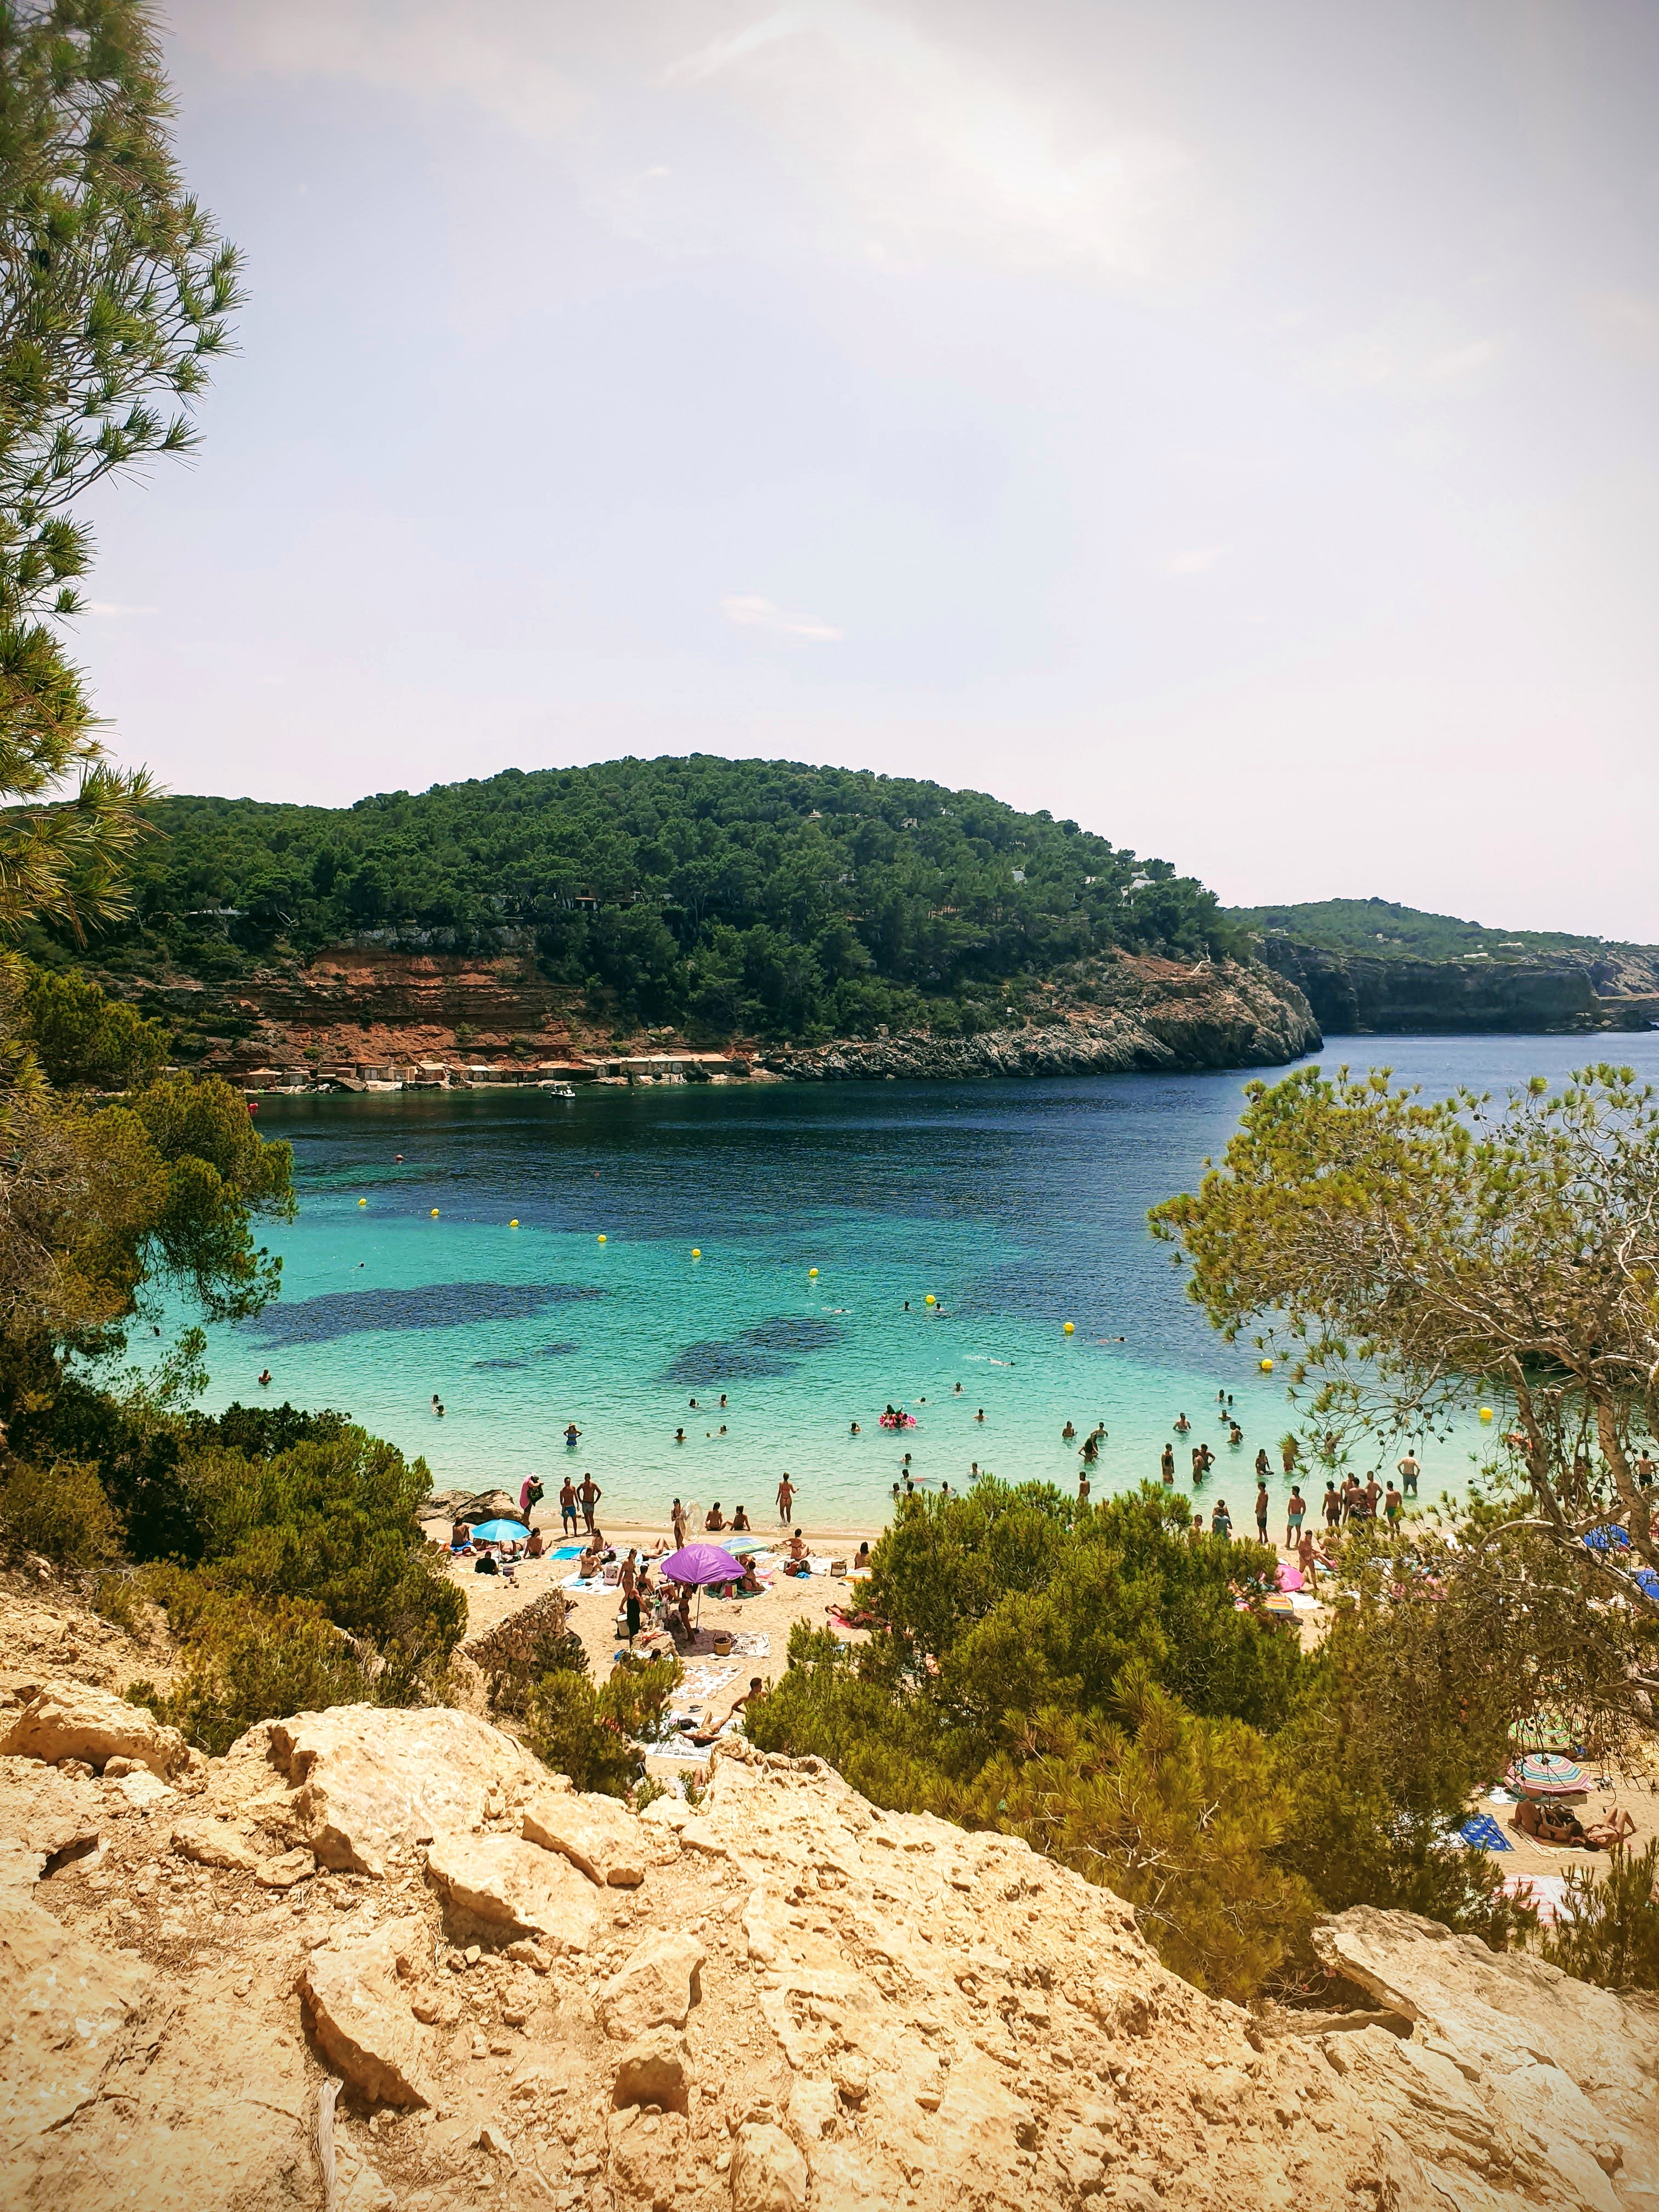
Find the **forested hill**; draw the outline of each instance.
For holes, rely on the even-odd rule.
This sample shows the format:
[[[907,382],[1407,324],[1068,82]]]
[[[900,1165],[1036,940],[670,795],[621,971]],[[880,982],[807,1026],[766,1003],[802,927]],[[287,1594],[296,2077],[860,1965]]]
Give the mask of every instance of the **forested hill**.
[[[1557,954],[1594,956],[1605,951],[1640,951],[1652,948],[1609,945],[1590,935],[1492,927],[1454,917],[1415,909],[1374,896],[1224,910],[1227,920],[1252,935],[1272,933],[1338,952],[1395,959],[1447,960],[1481,954],[1495,958]]]
[[[154,810],[160,831],[137,860],[137,920],[94,948],[98,966],[140,976],[163,966],[214,979],[364,937],[466,952],[528,929],[543,972],[636,1020],[686,1021],[792,1036],[870,1034],[875,1024],[925,1017],[934,1028],[976,1027],[978,1001],[1000,1013],[1009,985],[1121,947],[1192,959],[1234,949],[1242,939],[1201,884],[1046,812],[1024,814],[984,794],[865,772],[696,756],[538,771],[372,797],[341,810],[196,797],[169,798]]]

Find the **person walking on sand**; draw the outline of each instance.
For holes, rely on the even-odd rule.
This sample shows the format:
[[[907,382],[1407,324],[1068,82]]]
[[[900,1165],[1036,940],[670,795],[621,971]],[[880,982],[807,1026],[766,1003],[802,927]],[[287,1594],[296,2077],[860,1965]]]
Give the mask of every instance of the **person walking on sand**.
[[[565,1534],[574,1534],[577,1531],[578,1499],[575,1487],[567,1474],[559,1493],[562,1530]]]
[[[586,1529],[591,1533],[594,1528],[594,1510],[603,1492],[595,1482],[590,1472],[586,1472],[576,1492],[583,1514]]]
[[[1317,1548],[1311,1532],[1304,1530],[1298,1538],[1296,1548],[1297,1563],[1303,1576],[1305,1588],[1311,1594],[1316,1591],[1318,1581],[1317,1562],[1318,1557]]]
[[[780,1526],[789,1526],[791,1522],[791,1513],[795,1491],[787,1471],[783,1474],[776,1492],[776,1499]]]

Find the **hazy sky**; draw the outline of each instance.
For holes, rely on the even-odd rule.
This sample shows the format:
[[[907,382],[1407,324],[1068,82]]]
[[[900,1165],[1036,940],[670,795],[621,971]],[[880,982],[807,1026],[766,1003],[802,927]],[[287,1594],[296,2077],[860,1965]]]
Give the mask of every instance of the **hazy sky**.
[[[1376,893],[1487,921],[1656,939],[1655,706],[1659,664],[1659,16],[1650,0],[174,0],[167,38],[190,179],[247,254],[251,300],[205,411],[201,458],[106,496],[84,649],[118,748],[179,789],[332,801],[520,766],[706,748],[924,774],[1066,815],[1201,875],[1232,902]]]

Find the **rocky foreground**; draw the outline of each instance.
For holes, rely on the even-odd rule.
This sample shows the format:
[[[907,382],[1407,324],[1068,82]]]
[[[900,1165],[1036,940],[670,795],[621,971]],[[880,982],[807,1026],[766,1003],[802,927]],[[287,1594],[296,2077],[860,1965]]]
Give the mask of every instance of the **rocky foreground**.
[[[875,1810],[817,1762],[764,1758],[741,1745],[719,1760],[703,1805],[661,1799],[641,1814],[570,1790],[508,1736],[465,1712],[340,1709],[262,1725],[215,1761],[106,1692],[67,1680],[18,1680],[0,1707],[0,2202],[9,2207],[534,2207],[779,2212],[847,2207],[1391,2208],[1628,2208],[1659,2206],[1659,2022],[1652,2011],[1403,1915],[1351,1911],[1324,1930],[1328,1962],[1372,1996],[1366,2025],[1282,2035],[1164,1972],[1120,1901],[1008,1839]]]

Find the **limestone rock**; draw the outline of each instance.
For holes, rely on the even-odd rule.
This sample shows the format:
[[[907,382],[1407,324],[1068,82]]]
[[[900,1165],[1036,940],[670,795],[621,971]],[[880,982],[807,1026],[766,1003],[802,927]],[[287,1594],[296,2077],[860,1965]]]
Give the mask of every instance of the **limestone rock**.
[[[665,2110],[686,2114],[696,2077],[686,2040],[672,2028],[659,2026],[631,2042],[617,2059],[612,2081],[611,2104],[617,2110],[654,2105]]]
[[[173,1829],[173,1848],[179,1856],[200,1864],[252,1875],[259,1863],[259,1855],[249,1841],[228,1823],[212,1816],[179,1821]]]
[[[319,1863],[337,1869],[383,1875],[389,1854],[431,1839],[441,1832],[463,1832],[482,1820],[491,1795],[523,1794],[542,1771],[519,1742],[473,1715],[449,1709],[416,1710],[341,1707],[263,1725],[270,1759],[295,1790],[293,1815]]]
[[[432,1943],[425,1923],[419,1916],[407,1915],[312,1954],[304,1973],[306,2002],[319,2046],[347,2082],[370,2102],[424,2107],[433,2103],[433,2038],[415,2021],[410,2001],[415,1984],[425,1978]]]
[[[94,1786],[27,1757],[0,1757],[0,1838],[13,1844],[29,1864],[28,1882],[36,1879],[50,1858],[95,1844],[104,1822],[101,1793]]]
[[[589,1947],[599,1911],[595,1887],[565,1858],[514,1836],[495,1833],[440,1835],[428,1853],[428,1871],[445,1899],[453,1917],[464,1928],[473,1923],[489,1934],[537,1936],[557,1950],[580,1951]]]
[[[638,1820],[614,1799],[599,1795],[540,1793],[526,1807],[521,1816],[522,1836],[545,1850],[563,1854],[597,1885],[623,1887],[637,1887],[644,1879],[646,1863]]]
[[[1607,2212],[1619,2202],[1605,2169],[1650,2175],[1659,2198],[1659,2017],[1607,1991],[1577,1982],[1534,1957],[1491,1953],[1481,1942],[1412,1915],[1357,1907],[1321,1927],[1314,1939],[1322,1959],[1413,2024],[1410,2045],[1455,2070],[1485,2127],[1502,2142],[1504,2163],[1537,2188],[1566,2185],[1576,2193],[1571,2201]],[[1413,2133],[1404,2117],[1387,2107],[1382,2122],[1410,2145]],[[1344,2043],[1395,2042],[1379,2030]]]
[[[733,2212],[805,2212],[808,2198],[808,2162],[797,2145],[778,2127],[767,2122],[750,2122],[740,2127],[734,2148],[732,2169],[732,2199]]]
[[[180,1733],[110,1692],[78,1682],[54,1679],[19,1687],[17,1708],[0,1717],[0,1755],[24,1756],[50,1763],[66,1759],[82,1759],[100,1772],[110,1757],[120,1755],[135,1761],[163,1780],[186,1765],[190,1753]]]
[[[690,2008],[701,2000],[700,1970],[707,1955],[702,1942],[687,1934],[666,1931],[648,1935],[600,1990],[595,2001],[595,2011],[608,2036],[624,2042],[661,2025],[684,2029]]]

